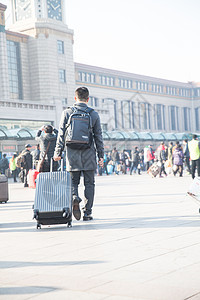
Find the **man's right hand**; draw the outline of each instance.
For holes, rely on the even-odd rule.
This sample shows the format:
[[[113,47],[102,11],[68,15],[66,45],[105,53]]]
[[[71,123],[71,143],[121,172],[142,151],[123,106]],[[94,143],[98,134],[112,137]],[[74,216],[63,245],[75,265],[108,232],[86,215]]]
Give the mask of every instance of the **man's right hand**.
[[[61,160],[61,157],[57,157],[55,156],[53,157],[54,161],[58,161]]]

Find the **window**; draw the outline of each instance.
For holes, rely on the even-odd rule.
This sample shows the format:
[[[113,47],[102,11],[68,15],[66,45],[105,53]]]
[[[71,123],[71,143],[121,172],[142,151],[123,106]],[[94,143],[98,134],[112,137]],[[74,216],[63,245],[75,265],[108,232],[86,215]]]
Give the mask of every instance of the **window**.
[[[59,78],[60,82],[65,83],[66,81],[66,77],[65,70],[61,69],[59,71]]]
[[[190,120],[190,116],[191,110],[190,108],[184,107],[183,110],[183,115],[184,125],[184,129],[185,131],[189,131],[191,130],[190,126],[191,128],[190,124],[191,124]]]
[[[101,75],[100,76],[100,84],[110,86],[114,86],[114,77],[107,76]]]
[[[162,128],[162,117],[161,108],[161,104],[157,104],[157,129],[161,130]]]
[[[200,131],[200,108],[198,107],[199,108],[195,108],[195,118],[196,130],[199,131]]]
[[[63,98],[62,101],[62,105],[65,106],[68,104],[67,98]]]
[[[131,127],[131,116],[130,101],[128,100],[125,100],[121,101],[121,102],[122,124],[122,128],[130,129]]]
[[[132,80],[125,79],[119,78],[119,86],[122,88],[132,89]]]
[[[8,64],[9,82],[10,92],[11,98],[16,99],[23,99],[22,90],[21,71],[21,61],[20,52],[19,43],[7,40],[7,48]]]
[[[139,90],[148,91],[149,89],[149,84],[146,82],[136,82],[136,89]]]
[[[107,131],[108,129],[108,125],[106,124],[101,124],[102,131]]]
[[[179,108],[176,106],[170,106],[169,109],[169,115],[171,127],[171,130],[179,130]]]
[[[154,109],[155,125],[155,129],[160,130],[166,129],[165,128],[165,120],[164,116],[165,112],[165,106],[161,104],[156,104],[154,105]]]
[[[57,49],[59,54],[64,54],[64,42],[60,40],[57,40]]]
[[[132,121],[132,128],[135,128],[135,114],[134,116],[135,106],[134,108],[135,104],[134,102],[131,102],[131,107]]]
[[[78,72],[78,80],[84,82],[91,83],[95,83],[96,81],[96,79],[95,74],[91,73],[83,72]]]
[[[96,107],[100,106],[99,105],[99,99],[95,97],[90,96],[89,99],[89,105]]]

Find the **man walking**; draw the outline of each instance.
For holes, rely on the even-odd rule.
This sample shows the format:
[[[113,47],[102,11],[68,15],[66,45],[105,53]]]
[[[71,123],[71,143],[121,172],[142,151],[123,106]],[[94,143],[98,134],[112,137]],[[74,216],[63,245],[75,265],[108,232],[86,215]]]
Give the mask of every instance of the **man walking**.
[[[28,183],[27,178],[29,170],[32,168],[32,156],[30,151],[31,149],[31,145],[26,143],[25,148],[20,155],[21,157],[21,168],[23,169],[24,181],[24,187],[28,187]]]
[[[98,113],[87,106],[89,99],[89,90],[85,87],[81,87],[75,90],[75,99],[76,103],[70,108],[63,111],[61,118],[55,152],[54,153],[54,160],[59,161],[66,144],[66,170],[70,172],[72,180],[72,191],[73,197],[72,210],[74,217],[79,221],[81,217],[81,213],[79,205],[81,201],[78,192],[78,187],[80,180],[81,173],[83,173],[85,190],[84,192],[85,198],[85,203],[83,221],[89,221],[93,219],[92,214],[92,210],[94,198],[95,186],[96,156],[96,150],[98,157],[100,166],[103,167],[104,148],[100,120]]]
[[[9,162],[6,156],[8,155],[4,154],[3,153],[3,157],[0,161],[0,173],[4,174],[5,176],[6,171],[9,167]]]
[[[188,146],[188,141],[186,138],[184,141],[183,139],[184,150],[183,148],[184,159],[187,170],[188,173],[191,174],[190,163],[190,154]]]
[[[119,175],[118,167],[120,160],[119,154],[116,148],[117,147],[114,147],[111,154],[111,158],[113,162],[114,166],[114,170],[115,174]]]
[[[191,140],[188,144],[189,152],[190,152],[190,156],[192,163],[192,168],[191,172],[193,180],[195,177],[195,172],[197,168],[197,171],[199,177],[200,175],[200,145],[198,140],[197,139],[197,135],[194,134],[193,137],[192,142]]]

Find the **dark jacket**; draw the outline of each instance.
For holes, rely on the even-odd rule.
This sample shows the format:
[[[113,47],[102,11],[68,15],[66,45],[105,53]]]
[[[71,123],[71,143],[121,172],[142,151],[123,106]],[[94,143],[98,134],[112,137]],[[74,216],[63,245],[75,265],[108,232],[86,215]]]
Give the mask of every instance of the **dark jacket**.
[[[111,154],[112,161],[115,162],[119,162],[120,160],[119,154],[118,151],[113,150]]]
[[[174,162],[173,160],[174,165],[179,165],[177,166],[183,165],[183,156],[184,158],[183,152],[181,147],[177,147],[173,152],[173,156]]]
[[[190,151],[189,153],[188,142],[184,147],[184,153],[183,153],[185,157],[190,157]]]
[[[40,151],[41,150],[37,149],[31,152],[31,153],[33,160],[34,161],[38,161],[40,156]]]
[[[132,162],[137,163],[137,165],[140,161],[139,151],[138,150],[134,150],[132,153]]]
[[[7,158],[6,157],[0,160],[0,168],[5,170],[9,168],[9,162]]]
[[[24,158],[23,169],[24,169],[28,170],[32,168],[32,157],[31,153],[28,149],[24,149],[21,154],[21,156],[25,157]]]
[[[93,138],[92,144],[90,148],[82,150],[72,149],[66,146],[66,170],[69,171],[94,170],[96,170],[97,165],[96,164],[96,151],[99,159],[104,157],[104,149],[103,142],[102,133],[99,116],[97,112],[93,110],[90,114],[92,120]],[[55,156],[61,156],[62,152],[65,148],[65,139],[64,141],[65,135],[66,127],[69,117],[72,111],[69,107],[68,109],[64,110],[62,114],[59,129],[58,135],[55,152]],[[73,105],[78,109],[86,109],[87,104],[83,103],[77,103]]]
[[[56,146],[56,142],[58,131],[58,130],[54,128],[53,130],[54,134],[52,133],[46,133],[43,135],[41,135],[42,131],[40,129],[37,133],[37,135],[35,139],[39,142],[40,146],[40,159],[43,159],[45,152],[47,149],[48,144],[50,141],[50,145],[46,156],[45,159],[50,165],[50,161],[54,154],[55,146]]]

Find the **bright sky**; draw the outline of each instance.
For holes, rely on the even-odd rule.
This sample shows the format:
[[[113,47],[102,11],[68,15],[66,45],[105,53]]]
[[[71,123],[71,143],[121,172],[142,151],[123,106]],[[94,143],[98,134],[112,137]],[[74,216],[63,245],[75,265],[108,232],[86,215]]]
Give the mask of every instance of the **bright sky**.
[[[200,82],[200,40],[199,36],[200,22],[199,11],[200,13],[200,0],[91,0],[66,0],[67,25],[74,30],[74,60],[76,62],[118,70],[144,75],[185,82],[192,81]],[[7,4],[9,0],[0,0],[0,2]]]
[[[103,0],[99,1],[89,0],[65,0],[67,8],[67,20],[68,26],[74,30],[74,59],[77,62],[145,75],[186,82],[189,81],[200,81],[200,40],[199,36],[200,22],[199,12],[200,12],[200,0]]]

